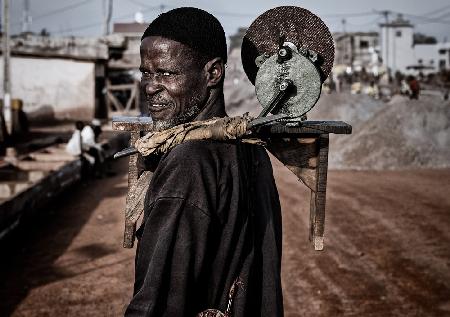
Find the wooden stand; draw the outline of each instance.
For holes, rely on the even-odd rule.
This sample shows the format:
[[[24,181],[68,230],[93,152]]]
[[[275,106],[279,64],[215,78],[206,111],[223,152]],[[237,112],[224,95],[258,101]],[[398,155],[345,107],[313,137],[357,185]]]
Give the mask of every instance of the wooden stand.
[[[311,190],[310,207],[310,219],[309,238],[315,250],[323,250],[324,246],[325,209],[328,165],[329,133],[340,134],[350,134],[353,128],[347,123],[339,121],[305,121],[300,123],[278,123],[258,128],[255,132],[260,138],[267,141],[267,149],[288,168]],[[133,247],[137,219],[129,218],[133,211],[143,207],[143,198],[151,176],[148,172],[140,176],[148,178],[145,182],[138,178],[137,163],[138,153],[130,156],[127,203],[125,225],[124,247],[129,248]],[[152,131],[152,122],[149,118],[141,117],[115,117],[113,121],[113,129],[120,131],[131,131],[130,146],[140,137],[140,131]]]
[[[264,139],[267,139],[267,149],[289,169],[297,176],[299,180],[307,186],[311,190],[310,207],[310,217],[309,238],[315,250],[323,250],[324,244],[325,209],[326,197],[328,162],[329,140],[329,133],[340,134],[350,134],[353,128],[346,123],[339,121],[305,121],[298,125],[290,125],[281,123],[263,127],[255,132]]]

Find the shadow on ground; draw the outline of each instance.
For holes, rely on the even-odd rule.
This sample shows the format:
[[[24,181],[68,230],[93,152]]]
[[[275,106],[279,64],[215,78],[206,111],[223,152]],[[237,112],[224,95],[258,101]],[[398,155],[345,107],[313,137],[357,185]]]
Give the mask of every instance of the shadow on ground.
[[[126,165],[114,163],[114,167],[118,171],[117,175],[108,179],[86,180],[70,188],[44,209],[37,212],[35,217],[26,221],[23,226],[0,245],[2,260],[0,264],[0,316],[10,316],[16,308],[32,289],[80,274],[86,273],[86,271],[78,271],[64,270],[54,266],[54,262],[63,254],[80,232],[100,202],[107,197],[125,196],[126,186],[104,186],[105,182],[116,183],[125,174]],[[80,256],[72,263],[65,267],[81,266],[87,262],[114,252],[113,248],[93,241],[90,245],[80,247],[74,250]],[[92,269],[101,269],[97,267]]]

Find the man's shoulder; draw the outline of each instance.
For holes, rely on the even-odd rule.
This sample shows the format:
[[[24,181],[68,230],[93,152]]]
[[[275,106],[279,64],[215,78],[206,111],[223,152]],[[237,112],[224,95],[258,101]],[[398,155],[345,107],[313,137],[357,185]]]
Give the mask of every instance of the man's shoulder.
[[[232,153],[235,146],[222,144],[218,142],[202,141],[190,141],[178,145],[162,158],[153,176],[149,190],[148,199],[149,202],[162,198],[177,198],[182,199],[188,203],[208,212],[215,208],[212,204],[215,200],[219,190],[218,185],[223,182],[223,178],[230,177],[231,172],[230,159],[236,161],[233,157]],[[225,157],[225,152],[228,157]]]
[[[237,160],[237,151],[236,144],[206,140],[200,141],[188,141],[177,146],[166,155],[164,161],[169,164],[176,164],[183,163],[182,166],[190,167],[201,166],[206,166],[212,164],[222,164],[227,165]]]

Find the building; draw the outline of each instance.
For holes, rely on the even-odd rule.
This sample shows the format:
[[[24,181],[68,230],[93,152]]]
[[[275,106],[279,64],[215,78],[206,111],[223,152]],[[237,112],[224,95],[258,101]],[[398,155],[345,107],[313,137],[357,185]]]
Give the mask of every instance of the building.
[[[414,43],[414,26],[400,15],[396,19],[388,23],[381,24],[380,36],[381,38],[381,54],[383,63],[390,69],[392,74],[398,72],[415,75],[419,73],[428,74],[450,69],[450,43],[418,44]]]
[[[413,65],[415,61],[414,55],[413,30],[413,25],[407,20],[403,19],[402,15],[398,15],[396,19],[387,23],[380,24],[380,33],[381,53],[382,63],[393,73],[398,71],[403,73],[406,72],[407,66]]]
[[[439,72],[445,70],[450,70],[450,43],[437,43],[435,44],[418,44],[414,46],[414,51],[415,63],[408,66],[406,72],[409,73],[422,72],[423,74],[434,73]]]
[[[110,47],[110,58],[108,62],[107,96],[106,101],[108,109],[112,112],[118,111],[121,112],[128,112],[134,106],[135,111],[139,109],[139,113],[147,115],[146,98],[139,86],[141,75],[139,70],[140,64],[140,50],[141,38],[148,25],[141,19],[136,19],[140,22],[118,23],[113,23],[113,36],[118,37],[123,39],[123,43],[119,43],[116,47]]]
[[[11,71],[11,96],[15,99],[21,99],[23,103],[23,109],[27,114],[30,121],[51,119],[64,120],[70,119],[87,120],[92,119],[102,104],[101,92],[103,88],[101,79],[104,78],[106,61],[108,60],[108,45],[100,39],[68,37],[57,38],[26,33],[10,39],[11,55],[10,63]],[[3,87],[0,85],[0,95],[3,95]],[[3,68],[3,59],[0,60],[0,68]],[[0,81],[3,81],[3,71],[0,75]]]
[[[390,69],[393,74],[398,71],[404,73],[406,72],[408,66],[415,64],[413,34],[413,25],[407,20],[403,19],[402,15],[398,15],[396,19],[390,22],[380,24],[381,54],[383,64]]]
[[[350,66],[359,72],[364,67],[367,71],[371,71],[371,69],[379,64],[378,46],[379,36],[377,32],[356,32],[350,33],[344,32],[346,33],[334,33],[333,36],[335,43],[336,54],[335,55],[335,65],[343,65]]]
[[[134,22],[129,23],[113,23],[113,35],[117,35],[123,37],[125,43],[121,43],[118,47],[118,51],[121,53],[116,56],[120,58],[113,58],[114,54],[108,64],[109,67],[113,69],[138,69],[140,64],[140,49],[141,37],[148,25],[149,24]]]

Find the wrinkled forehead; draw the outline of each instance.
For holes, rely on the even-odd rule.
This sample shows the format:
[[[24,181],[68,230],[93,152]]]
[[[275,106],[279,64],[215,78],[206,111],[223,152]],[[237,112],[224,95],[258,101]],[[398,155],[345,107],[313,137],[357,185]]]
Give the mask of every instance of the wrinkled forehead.
[[[174,62],[179,63],[185,65],[191,63],[193,53],[191,49],[187,46],[179,42],[173,40],[158,36],[150,36],[143,39],[140,47],[141,63],[151,62],[155,61]]]

